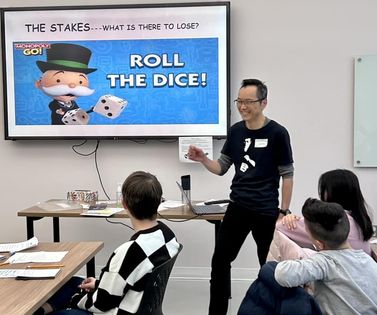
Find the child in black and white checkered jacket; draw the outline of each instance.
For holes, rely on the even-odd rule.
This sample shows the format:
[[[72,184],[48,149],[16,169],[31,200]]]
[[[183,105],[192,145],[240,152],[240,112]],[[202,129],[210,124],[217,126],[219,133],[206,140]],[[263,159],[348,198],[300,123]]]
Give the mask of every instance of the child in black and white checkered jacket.
[[[148,173],[139,171],[131,174],[124,182],[122,188],[123,206],[129,213],[135,232],[131,239],[118,247],[110,257],[98,280],[92,277],[85,279],[74,277],[41,308],[37,312],[37,314],[47,314],[51,312],[55,314],[105,314],[109,315],[122,314],[133,314],[137,312],[144,292],[144,286],[152,270],[178,253],[179,245],[173,232],[164,223],[157,221],[157,209],[161,201],[162,193],[162,188],[156,177]],[[64,309],[70,301],[71,308]],[[78,288],[82,290],[76,294]]]

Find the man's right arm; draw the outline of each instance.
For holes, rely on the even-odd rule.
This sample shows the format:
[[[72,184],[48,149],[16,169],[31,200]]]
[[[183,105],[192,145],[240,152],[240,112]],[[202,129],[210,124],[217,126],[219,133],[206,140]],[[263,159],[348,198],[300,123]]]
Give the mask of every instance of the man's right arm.
[[[221,175],[223,174],[221,165],[220,164],[218,160],[213,160],[209,159],[203,151],[203,150],[192,145],[191,144],[188,151],[188,155],[189,159],[194,161],[199,162],[208,170],[213,173],[217,175]]]

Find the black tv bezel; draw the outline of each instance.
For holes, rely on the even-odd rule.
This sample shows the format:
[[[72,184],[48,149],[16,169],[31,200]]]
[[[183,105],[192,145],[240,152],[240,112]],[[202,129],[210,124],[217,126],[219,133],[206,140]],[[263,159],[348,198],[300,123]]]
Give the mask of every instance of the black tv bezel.
[[[163,135],[121,136],[69,136],[62,135],[58,136],[9,136],[8,113],[7,76],[5,53],[5,16],[6,12],[15,11],[39,11],[62,10],[68,10],[121,9],[146,8],[181,7],[222,6],[226,8],[226,92],[226,131],[228,131],[230,124],[230,116],[231,112],[230,107],[231,102],[230,99],[230,24],[230,1],[219,1],[217,2],[204,2],[182,3],[167,3],[145,4],[104,5],[64,6],[51,6],[29,7],[6,7],[0,8],[1,24],[1,40],[3,91],[4,125],[4,132],[5,140],[94,140],[154,140],[165,139],[169,140],[176,139],[180,137],[193,137],[198,136],[202,137],[209,136],[218,139],[222,139],[226,138],[226,134],[222,135],[206,135],[202,134],[198,135],[173,135],[169,136]]]

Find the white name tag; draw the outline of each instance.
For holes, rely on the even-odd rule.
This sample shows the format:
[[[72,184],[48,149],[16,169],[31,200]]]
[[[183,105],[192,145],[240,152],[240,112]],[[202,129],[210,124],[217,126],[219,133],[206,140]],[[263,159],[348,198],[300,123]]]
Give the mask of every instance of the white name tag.
[[[255,148],[262,148],[267,147],[268,141],[268,139],[255,139]]]

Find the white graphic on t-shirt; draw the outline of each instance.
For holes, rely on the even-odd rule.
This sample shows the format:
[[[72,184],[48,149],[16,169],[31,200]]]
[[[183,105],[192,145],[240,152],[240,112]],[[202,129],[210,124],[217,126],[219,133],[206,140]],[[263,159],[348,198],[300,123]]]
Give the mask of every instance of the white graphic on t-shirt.
[[[244,172],[250,167],[245,163],[243,162],[240,167],[240,169],[243,173]]]
[[[249,164],[254,167],[255,167],[256,164],[254,160],[253,161],[247,153],[243,158],[247,161],[241,163],[240,169],[242,172],[246,172],[248,169],[249,168]],[[249,149],[251,145],[252,140],[250,139],[252,138],[245,138],[244,143],[244,152],[247,152]],[[247,162],[249,163],[246,163]]]
[[[251,165],[255,167],[255,161],[250,158],[249,155],[245,155],[244,158],[247,162],[248,161]]]
[[[249,148],[251,144],[251,139],[249,138],[247,138],[243,141],[245,142],[244,151],[244,152],[248,152],[247,151]]]

